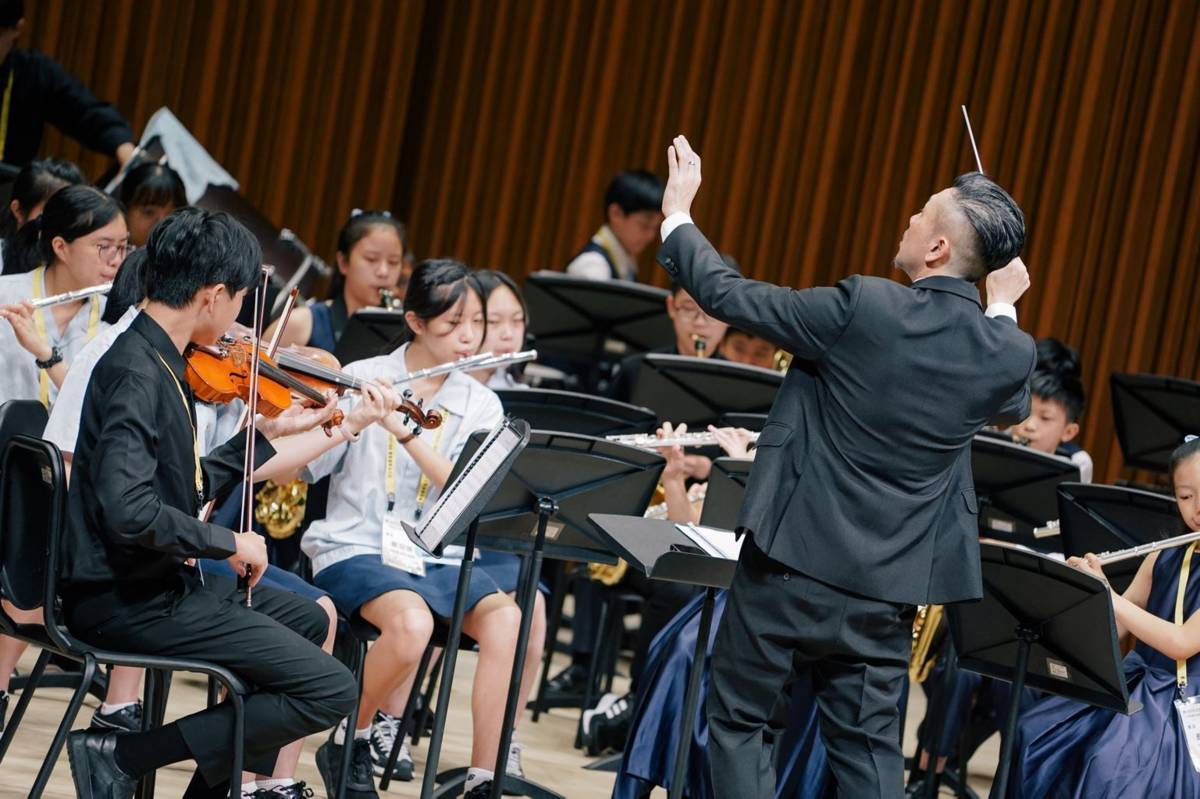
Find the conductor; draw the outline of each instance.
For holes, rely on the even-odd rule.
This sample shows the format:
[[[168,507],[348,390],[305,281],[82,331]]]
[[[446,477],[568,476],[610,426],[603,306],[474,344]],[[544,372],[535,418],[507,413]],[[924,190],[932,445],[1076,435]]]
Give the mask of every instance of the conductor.
[[[1017,327],[1014,304],[1030,284],[1019,255],[1024,239],[1023,213],[1006,191],[979,172],[963,174],[912,215],[893,262],[912,284],[852,274],[834,286],[797,290],[744,278],[725,263],[688,215],[701,181],[701,160],[681,135],[668,150],[669,169],[659,261],[708,314],[796,355],[764,426],[737,527],[746,540],[714,646],[709,706],[709,762],[716,797],[775,797],[772,747],[786,686],[796,669],[811,669],[824,741],[840,797],[902,797],[903,762],[898,739],[898,704],[911,647],[911,626],[916,604],[953,602],[982,596],[975,501],[970,466],[971,439],[986,423],[1016,424],[1030,409],[1029,379],[1036,362],[1034,341]],[[985,314],[975,282],[985,277],[990,306]]]

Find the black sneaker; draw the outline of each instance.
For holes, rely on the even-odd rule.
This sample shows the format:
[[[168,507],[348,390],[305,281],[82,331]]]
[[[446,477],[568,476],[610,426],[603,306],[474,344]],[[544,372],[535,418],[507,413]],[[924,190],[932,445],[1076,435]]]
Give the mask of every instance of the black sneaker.
[[[586,685],[588,674],[588,668],[578,663],[569,666],[561,671],[549,680],[547,684],[547,698],[552,696],[558,698],[575,697],[582,698],[586,691]]]
[[[89,729],[96,730],[109,730],[131,732],[140,732],[142,728],[143,709],[142,704],[140,701],[122,708],[112,713],[107,714],[101,713],[100,709],[96,710],[92,717]]]
[[[464,799],[489,799],[492,789],[492,780],[486,780],[476,784],[476,785],[464,794]]]
[[[252,796],[256,799],[309,799],[314,796],[313,790],[307,787],[306,782],[298,781],[288,786],[276,786],[270,789],[258,789]]]
[[[629,733],[634,713],[633,695],[627,695],[612,701],[605,702],[602,710],[599,705],[596,710],[586,711],[583,716],[583,741],[589,756],[596,756],[606,751],[622,752]]]
[[[373,773],[377,776],[382,777],[393,747],[396,743],[400,723],[400,719],[380,711],[375,715],[369,740],[373,765]],[[402,781],[412,781],[414,774],[414,764],[407,743],[403,741],[399,744],[401,748],[392,770],[391,779]]]
[[[354,739],[352,745],[351,764],[345,794],[350,799],[379,799],[373,780],[373,769],[369,741]],[[335,743],[331,734],[331,738],[318,749],[315,758],[319,773],[322,777],[328,796],[337,796],[337,781],[340,771],[343,747]]]

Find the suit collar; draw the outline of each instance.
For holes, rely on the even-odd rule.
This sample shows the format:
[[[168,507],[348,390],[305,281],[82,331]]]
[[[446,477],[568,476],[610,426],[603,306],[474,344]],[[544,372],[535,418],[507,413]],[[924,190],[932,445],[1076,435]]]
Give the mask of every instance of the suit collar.
[[[924,289],[951,293],[973,302],[982,308],[982,304],[977,286],[963,279],[949,276],[935,275],[921,279],[910,286],[915,290]]]

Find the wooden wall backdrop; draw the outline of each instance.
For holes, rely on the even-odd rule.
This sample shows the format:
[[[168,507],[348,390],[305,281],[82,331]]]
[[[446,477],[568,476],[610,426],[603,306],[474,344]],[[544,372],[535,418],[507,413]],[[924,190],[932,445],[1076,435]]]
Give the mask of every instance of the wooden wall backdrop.
[[[55,55],[137,122],[167,103],[239,180],[253,202],[329,256],[335,231],[350,207],[388,205],[409,222],[418,253],[456,256],[517,274],[562,266],[599,223],[602,190],[613,172],[643,166],[665,173],[664,150],[674,132],[686,132],[705,159],[705,180],[695,217],[720,247],[734,254],[751,275],[797,286],[828,283],[855,271],[885,276],[908,214],[973,163],[958,106],[970,107],[985,168],[1011,191],[1027,212],[1033,289],[1021,305],[1022,325],[1038,336],[1056,335],[1081,349],[1090,399],[1083,442],[1096,458],[1098,480],[1121,474],[1107,388],[1110,371],[1148,371],[1197,378],[1200,365],[1200,183],[1200,2],[1196,0],[942,0],[806,0],[605,0],[412,0],[34,1],[26,41]],[[79,155],[69,143],[50,138],[45,149]],[[662,283],[648,256],[642,277]]]

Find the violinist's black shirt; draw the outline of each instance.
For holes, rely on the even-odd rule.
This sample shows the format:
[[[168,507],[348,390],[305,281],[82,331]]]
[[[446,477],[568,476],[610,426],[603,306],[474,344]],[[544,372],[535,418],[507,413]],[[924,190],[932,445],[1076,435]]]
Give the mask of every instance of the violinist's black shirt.
[[[100,101],[78,80],[50,57],[36,50],[14,49],[0,66],[0,93],[5,92],[11,74],[12,83],[3,161],[16,166],[24,166],[37,156],[45,125],[49,123],[88,148],[112,156],[121,144],[134,141],[130,125],[111,104]]]
[[[73,456],[61,577],[68,592],[111,585],[145,591],[177,578],[185,558],[226,558],[235,553],[232,531],[196,519],[202,501],[196,490],[194,445],[195,413],[193,396],[185,378],[185,361],[163,329],[147,314],[142,312],[97,363],[85,394],[79,433]],[[242,478],[246,438],[239,434],[201,459],[205,497],[224,494]],[[259,434],[255,444],[255,465],[261,465],[275,453],[268,441]]]

